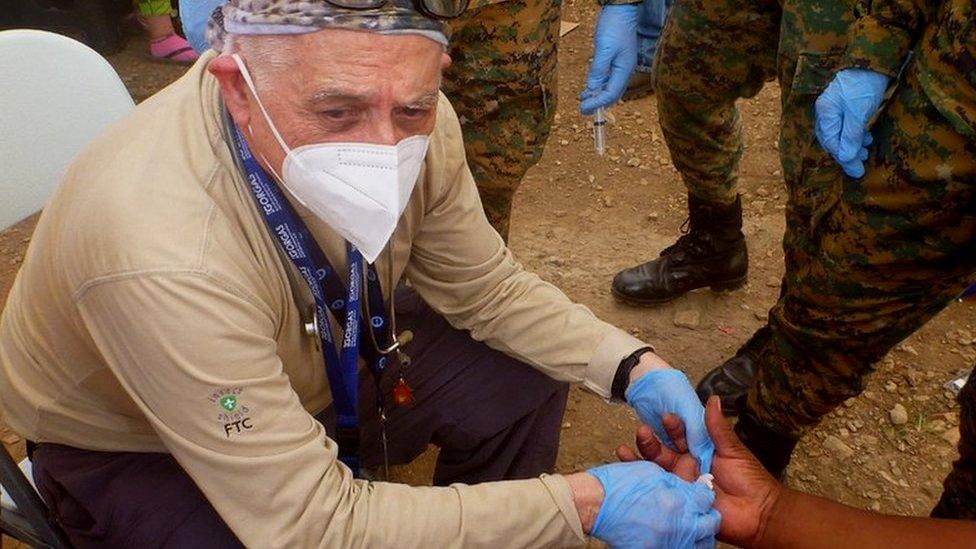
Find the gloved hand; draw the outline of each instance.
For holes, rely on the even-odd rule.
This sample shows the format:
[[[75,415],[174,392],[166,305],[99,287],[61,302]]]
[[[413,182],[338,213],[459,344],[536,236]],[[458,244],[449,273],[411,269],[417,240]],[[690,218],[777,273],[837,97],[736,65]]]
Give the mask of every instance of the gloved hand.
[[[821,145],[838,163],[849,176],[858,178],[864,175],[864,162],[868,156],[867,148],[873,140],[867,129],[867,123],[879,108],[890,80],[887,75],[864,69],[847,69],[838,72],[835,77],[815,102],[815,129],[817,138]]]
[[[710,473],[714,447],[704,423],[704,408],[685,375],[677,369],[663,368],[650,371],[634,381],[626,391],[626,400],[637,412],[641,420],[652,428],[659,440],[673,449],[676,447],[662,424],[663,416],[669,413],[677,415],[684,424],[689,451],[699,461],[701,474]]]
[[[647,460],[627,463],[616,463],[597,467],[588,471],[600,481],[606,494],[590,533],[615,549],[713,547],[722,516],[711,507],[716,494],[701,483],[684,481]]]
[[[637,64],[637,49],[638,45],[637,28],[640,11],[640,4],[603,5],[599,15],[594,36],[594,54],[587,81],[587,86],[580,96],[581,102],[580,113],[590,115],[599,107],[608,107],[618,102],[625,92],[628,81]]]

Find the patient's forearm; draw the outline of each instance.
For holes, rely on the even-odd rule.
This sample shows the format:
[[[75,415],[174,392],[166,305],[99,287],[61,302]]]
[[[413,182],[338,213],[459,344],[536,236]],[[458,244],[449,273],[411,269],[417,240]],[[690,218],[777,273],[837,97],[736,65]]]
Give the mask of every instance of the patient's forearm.
[[[885,515],[858,509],[817,497],[792,490],[785,490],[773,510],[759,541],[755,546],[763,549],[785,547],[793,549],[808,548],[829,548],[850,547],[860,549],[897,547],[901,548],[970,547],[976,546],[976,522]]]

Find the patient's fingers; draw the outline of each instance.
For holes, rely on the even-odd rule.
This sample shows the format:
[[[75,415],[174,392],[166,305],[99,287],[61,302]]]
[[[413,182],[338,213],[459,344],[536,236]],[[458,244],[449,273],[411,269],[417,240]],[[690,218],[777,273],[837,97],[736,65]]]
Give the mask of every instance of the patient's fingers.
[[[635,436],[635,443],[639,453],[646,459],[654,461],[663,467],[665,465],[657,461],[664,457],[662,454],[674,454],[666,446],[662,445],[655,435],[650,427],[646,425],[640,425],[637,430]],[[671,460],[675,456],[670,456]]]
[[[705,421],[709,434],[715,445],[717,456],[741,459],[751,457],[751,455],[735,433],[731,423],[724,416],[721,409],[721,399],[713,395],[706,403]]]
[[[665,430],[679,453],[688,453],[688,446],[684,424],[677,415],[669,413],[662,418],[662,423]]]
[[[621,461],[635,461],[641,459],[653,461],[665,468],[673,463],[675,457],[672,451],[665,447],[658,441],[651,428],[645,425],[640,425],[635,434],[635,441],[636,451],[630,447],[623,445],[619,446],[616,450],[616,456]]]
[[[627,462],[636,461],[642,459],[634,450],[629,447],[625,445],[620,445],[615,451],[616,456],[619,461],[623,462]]]
[[[693,481],[699,476],[698,463],[688,451],[683,424],[677,416],[669,414],[662,419],[668,433],[683,452],[678,452],[661,443],[651,428],[646,425],[639,426],[635,435],[635,442],[636,450],[623,444],[614,451],[618,459],[623,462],[642,460],[652,461],[667,471],[672,473],[687,481]]]

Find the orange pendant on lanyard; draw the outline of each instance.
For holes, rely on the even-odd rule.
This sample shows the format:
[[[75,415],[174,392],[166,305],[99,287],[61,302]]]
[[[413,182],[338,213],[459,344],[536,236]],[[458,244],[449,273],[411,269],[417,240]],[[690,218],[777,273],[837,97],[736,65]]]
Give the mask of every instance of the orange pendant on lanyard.
[[[397,406],[408,406],[414,402],[414,397],[413,390],[408,384],[405,379],[405,370],[409,367],[411,360],[409,356],[402,350],[402,346],[407,345],[413,338],[413,334],[410,330],[406,330],[396,338],[397,344],[396,353],[399,365],[399,377],[397,382],[392,390],[392,401]]]

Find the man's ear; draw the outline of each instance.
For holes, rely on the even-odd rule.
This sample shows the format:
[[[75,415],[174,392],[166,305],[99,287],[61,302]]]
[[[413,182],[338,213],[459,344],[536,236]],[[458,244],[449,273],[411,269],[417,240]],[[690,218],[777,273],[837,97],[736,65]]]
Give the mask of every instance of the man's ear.
[[[221,55],[210,61],[208,69],[218,80],[225,105],[234,121],[241,128],[247,128],[250,123],[250,106],[248,89],[237,64],[230,55]]]
[[[448,69],[451,64],[452,64],[452,60],[449,54],[445,52],[442,56],[441,65],[441,69],[444,70]]]

